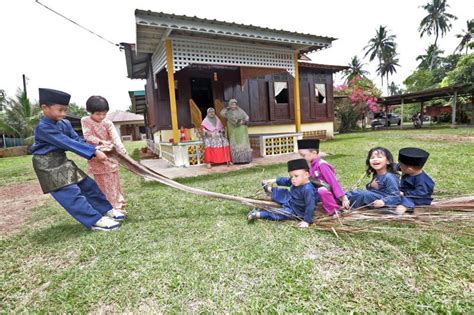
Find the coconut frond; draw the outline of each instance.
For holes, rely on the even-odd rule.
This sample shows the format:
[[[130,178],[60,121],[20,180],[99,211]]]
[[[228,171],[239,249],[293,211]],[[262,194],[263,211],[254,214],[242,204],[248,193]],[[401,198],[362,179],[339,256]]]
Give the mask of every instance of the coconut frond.
[[[401,215],[390,214],[383,210],[364,208],[360,208],[345,212],[337,216],[327,216],[323,214],[322,209],[316,209],[314,221],[310,228],[330,232],[338,236],[339,233],[381,232],[387,224],[395,223],[402,226],[415,226],[422,229],[440,229],[448,231],[449,227],[438,225],[442,223],[456,223],[456,229],[466,223],[474,220],[474,196],[462,196],[438,201],[429,206],[417,207],[414,213]],[[271,201],[228,195],[183,185],[155,171],[140,164],[128,156],[121,155],[113,147],[103,148],[109,157],[116,158],[123,167],[135,174],[148,179],[182,191],[207,197],[237,202],[247,206],[278,212],[281,207],[276,203]]]

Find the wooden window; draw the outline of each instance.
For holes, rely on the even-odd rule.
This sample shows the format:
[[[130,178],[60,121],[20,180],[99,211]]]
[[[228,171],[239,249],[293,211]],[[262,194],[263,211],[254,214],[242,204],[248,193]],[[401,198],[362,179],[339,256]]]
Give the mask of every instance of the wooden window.
[[[275,81],[274,84],[274,92],[275,102],[278,104],[288,104],[289,102],[288,89],[288,82],[279,82]]]
[[[315,95],[317,103],[324,104],[326,103],[326,85],[324,84],[316,83],[315,86]]]

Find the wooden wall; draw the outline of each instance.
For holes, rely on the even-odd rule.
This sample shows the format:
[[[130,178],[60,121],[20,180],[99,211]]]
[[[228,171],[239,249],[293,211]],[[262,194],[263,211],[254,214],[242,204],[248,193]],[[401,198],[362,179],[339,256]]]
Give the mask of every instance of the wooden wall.
[[[294,105],[293,84],[294,80],[291,75],[283,73],[263,76],[245,81],[242,89],[240,81],[240,73],[238,67],[190,66],[174,74],[177,82],[177,101],[178,127],[192,128],[189,107],[189,100],[191,96],[191,78],[206,78],[211,80],[212,92],[214,99],[219,99],[226,103],[232,98],[237,99],[239,105],[250,117],[250,125],[262,125],[285,124],[294,123]],[[302,117],[302,123],[333,121],[334,115],[333,86],[332,73],[316,69],[300,67],[300,94]],[[150,125],[154,131],[160,129],[171,129],[171,123],[167,77],[166,71],[163,70],[153,78],[149,77],[146,84],[147,102],[156,106],[148,106]],[[283,81],[288,83],[288,104],[276,104],[274,94],[274,81]],[[326,104],[318,103],[315,94],[314,83],[326,83]],[[156,80],[157,90],[154,85],[153,79]],[[212,106],[212,104],[206,104],[203,108]]]

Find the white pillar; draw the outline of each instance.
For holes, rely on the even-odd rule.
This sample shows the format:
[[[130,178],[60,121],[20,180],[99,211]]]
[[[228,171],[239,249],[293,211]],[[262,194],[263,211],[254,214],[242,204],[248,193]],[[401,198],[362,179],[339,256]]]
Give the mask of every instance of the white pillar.
[[[456,114],[457,98],[457,91],[455,91],[454,94],[453,99],[452,116],[452,127],[454,128],[456,125]]]

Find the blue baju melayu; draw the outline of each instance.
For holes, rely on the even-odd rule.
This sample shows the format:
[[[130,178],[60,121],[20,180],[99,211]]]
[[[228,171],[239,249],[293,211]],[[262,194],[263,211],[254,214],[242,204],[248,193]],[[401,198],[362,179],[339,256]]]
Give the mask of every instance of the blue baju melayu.
[[[384,201],[386,207],[393,207],[397,206],[400,202],[401,198],[400,199],[399,181],[397,176],[392,173],[388,172],[382,175],[378,175],[374,176],[372,181],[376,180],[379,184],[379,188],[377,189],[371,187],[369,183],[367,186],[367,190],[360,190],[350,191],[346,193],[351,205],[351,208],[357,208],[369,205],[369,208],[373,202],[377,200],[381,200]]]
[[[400,191],[404,193],[404,195],[401,199],[401,204],[409,209],[413,209],[417,205],[430,205],[433,199],[431,196],[433,192],[435,184],[433,180],[423,171],[419,175],[412,176],[405,174],[402,176],[400,186]]]
[[[317,202],[317,194],[312,182],[296,187],[291,184],[290,178],[282,177],[278,177],[276,181],[277,185],[290,187],[290,189],[276,187],[272,189],[272,200],[281,204],[282,208],[275,212],[263,210],[260,211],[260,218],[277,221],[286,220],[302,219],[308,223],[312,223],[314,214],[314,210]]]
[[[35,142],[31,149],[33,156],[33,165],[41,186],[44,193],[50,193],[75,219],[88,228],[95,224],[108,211],[113,208],[92,178],[77,167],[75,163],[67,158],[65,151],[71,151],[87,159],[93,158],[97,148],[86,143],[73,129],[70,122],[66,120],[55,121],[43,116],[34,131]]]

